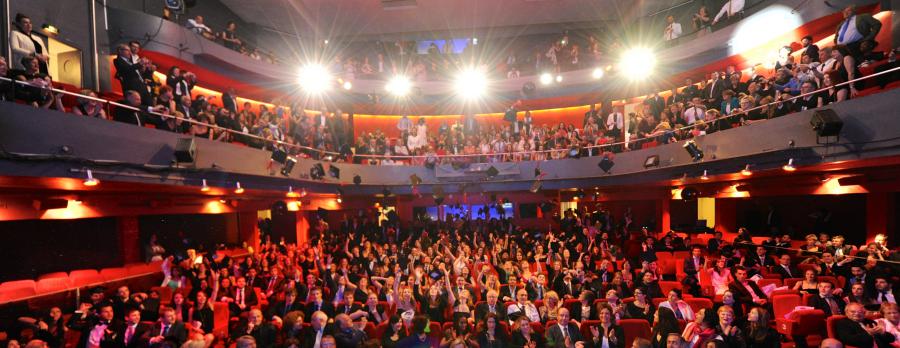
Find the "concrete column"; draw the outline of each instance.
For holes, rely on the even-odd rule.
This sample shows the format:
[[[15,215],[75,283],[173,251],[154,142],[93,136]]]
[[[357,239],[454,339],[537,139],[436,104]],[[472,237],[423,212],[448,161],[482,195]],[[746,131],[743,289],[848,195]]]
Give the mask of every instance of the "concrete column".
[[[657,200],[657,210],[659,214],[660,230],[663,234],[671,230],[671,212],[670,210],[671,200],[667,197]]]

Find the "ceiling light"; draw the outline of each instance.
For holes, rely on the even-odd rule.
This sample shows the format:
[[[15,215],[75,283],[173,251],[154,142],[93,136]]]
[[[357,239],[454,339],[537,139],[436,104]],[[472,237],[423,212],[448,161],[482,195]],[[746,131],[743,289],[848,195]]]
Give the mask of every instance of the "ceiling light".
[[[342,85],[342,87],[346,90],[351,90],[353,86],[351,82],[349,81],[345,81]]]
[[[412,88],[412,84],[408,77],[401,75],[397,75],[390,79],[385,86],[385,89],[390,93],[396,96],[401,97],[405,96],[409,94]]]
[[[302,188],[300,193],[300,197],[304,197],[307,196],[308,193],[307,192],[305,189],[306,188]]]
[[[83,182],[83,185],[86,186],[92,187],[93,186],[97,186],[100,182],[99,180],[93,177],[91,169],[87,169],[86,172],[86,178]]]
[[[234,191],[235,194],[240,194],[244,193],[245,190],[241,186],[240,182],[236,182],[236,187]]]
[[[791,172],[796,170],[796,168],[793,164],[793,158],[790,158],[787,164],[782,167],[783,170],[786,171]]]
[[[702,179],[700,180],[707,180],[711,179],[709,178],[707,170],[704,170],[703,174],[700,178]]]
[[[339,197],[336,197],[336,203],[340,204],[342,203],[342,199],[341,196],[337,196]]]
[[[600,68],[595,68],[592,73],[592,77],[595,79],[601,79],[604,75],[604,70]]]
[[[472,99],[480,97],[486,93],[487,87],[487,77],[483,72],[473,68],[469,68],[460,72],[456,78],[454,85],[457,95],[458,95],[466,99]]]
[[[291,212],[299,211],[302,204],[301,202],[297,201],[290,201],[286,203],[286,207],[288,211],[293,211]]]
[[[317,64],[313,64],[305,66],[301,69],[298,75],[298,82],[301,88],[308,93],[313,94],[318,94],[326,91],[330,89],[333,78],[329,72],[324,66]]]
[[[296,192],[295,193],[290,185],[287,193],[286,194],[287,197],[291,198],[295,198],[300,196],[300,194]]]
[[[558,83],[561,83],[563,79],[562,75],[558,75],[555,77],[555,81]]]
[[[207,184],[207,183],[206,179],[202,179],[202,185],[200,189],[201,192],[206,192],[210,191],[210,188]]]
[[[545,73],[541,74],[539,79],[541,84],[546,85],[548,85],[552,83],[553,81],[553,76],[549,73]]]
[[[747,164],[744,168],[740,173],[744,176],[750,176],[754,173],[750,170],[750,164]]]
[[[656,63],[656,58],[654,53],[651,49],[644,47],[634,47],[624,52],[620,59],[620,69],[629,79],[638,80],[649,77],[652,73]]]

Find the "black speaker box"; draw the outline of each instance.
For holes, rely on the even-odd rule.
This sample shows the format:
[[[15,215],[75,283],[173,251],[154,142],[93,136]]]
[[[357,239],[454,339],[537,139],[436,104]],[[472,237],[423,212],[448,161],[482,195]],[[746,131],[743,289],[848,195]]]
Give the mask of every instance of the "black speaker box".
[[[177,162],[184,163],[190,163],[195,161],[196,145],[193,137],[189,138],[181,138],[177,141],[174,154]]]
[[[821,110],[818,110],[813,113],[810,123],[818,136],[822,137],[831,136],[838,136],[843,126],[843,122],[837,114],[831,109],[825,109]]]

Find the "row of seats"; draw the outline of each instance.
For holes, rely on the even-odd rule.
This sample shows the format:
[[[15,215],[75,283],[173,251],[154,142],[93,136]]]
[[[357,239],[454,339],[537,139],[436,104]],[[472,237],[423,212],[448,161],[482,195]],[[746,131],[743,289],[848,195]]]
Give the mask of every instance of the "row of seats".
[[[73,270],[69,272],[55,272],[42,275],[35,279],[17,280],[0,283],[0,304],[22,300],[37,296],[47,295],[59,292],[112,283],[127,279],[161,272],[162,260],[148,263],[134,263],[119,267],[104,268],[99,270],[89,269]],[[223,255],[238,256],[247,253],[242,249],[224,250]]]

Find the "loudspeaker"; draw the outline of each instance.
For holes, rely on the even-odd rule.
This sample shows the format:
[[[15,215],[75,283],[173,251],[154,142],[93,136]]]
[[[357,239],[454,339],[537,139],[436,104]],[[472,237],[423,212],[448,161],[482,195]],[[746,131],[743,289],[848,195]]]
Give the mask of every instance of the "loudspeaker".
[[[177,162],[182,163],[192,163],[195,159],[196,145],[193,137],[189,138],[182,138],[178,139],[176,145],[174,153],[175,158]]]
[[[813,114],[810,123],[817,135],[821,137],[832,136],[839,136],[841,130],[843,126],[843,122],[835,112],[831,109],[823,109],[821,110],[816,110]]]
[[[485,173],[490,178],[492,178],[498,175],[499,174],[499,170],[493,166],[492,166],[488,168]]]
[[[279,149],[275,149],[272,154],[271,159],[276,162],[283,164],[284,164],[287,159],[287,153],[283,150]]]
[[[598,162],[598,166],[603,172],[608,174],[613,166],[614,166],[614,162],[607,157],[603,157],[599,163]]]
[[[694,201],[699,197],[700,193],[695,187],[685,187],[681,192],[681,197],[684,201],[689,202]]]

